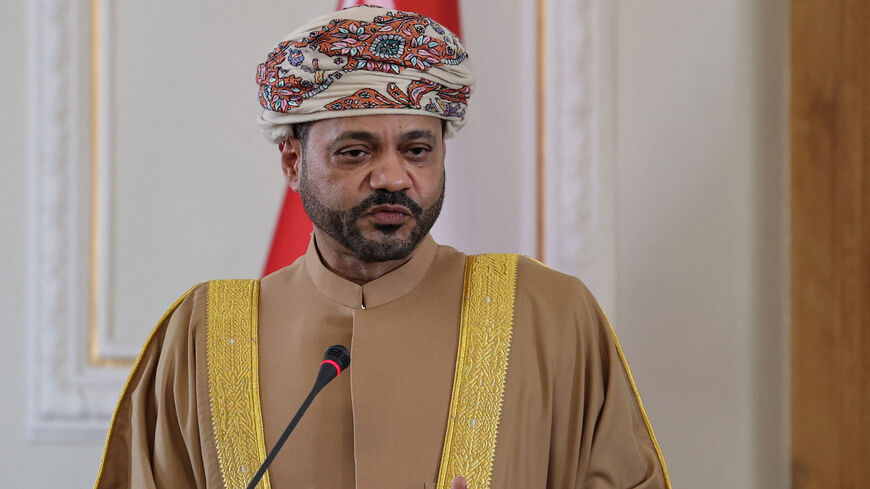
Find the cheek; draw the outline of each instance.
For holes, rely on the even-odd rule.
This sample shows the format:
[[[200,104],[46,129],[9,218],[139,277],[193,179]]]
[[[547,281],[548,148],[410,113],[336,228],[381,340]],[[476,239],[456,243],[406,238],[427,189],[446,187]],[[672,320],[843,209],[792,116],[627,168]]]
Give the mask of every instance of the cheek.
[[[444,172],[442,166],[437,168],[427,169],[415,176],[415,185],[420,195],[420,197],[426,205],[433,203],[439,199],[444,183]]]
[[[347,209],[352,207],[369,195],[361,189],[359,177],[342,172],[336,172],[322,171],[316,172],[312,171],[309,175],[309,187],[311,191],[315,193],[321,202],[333,209]]]
[[[324,158],[320,155],[308,155],[303,172],[309,189],[317,194],[320,199],[325,201],[331,198],[335,193],[336,182],[334,177],[330,171]]]

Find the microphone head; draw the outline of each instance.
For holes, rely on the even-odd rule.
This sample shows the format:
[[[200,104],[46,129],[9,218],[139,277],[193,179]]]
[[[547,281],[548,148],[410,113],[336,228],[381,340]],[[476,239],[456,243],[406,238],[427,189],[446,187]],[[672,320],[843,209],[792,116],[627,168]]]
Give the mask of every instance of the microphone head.
[[[324,361],[329,360],[335,362],[339,367],[341,372],[350,366],[350,353],[347,348],[342,345],[333,345],[326,349],[323,359]]]

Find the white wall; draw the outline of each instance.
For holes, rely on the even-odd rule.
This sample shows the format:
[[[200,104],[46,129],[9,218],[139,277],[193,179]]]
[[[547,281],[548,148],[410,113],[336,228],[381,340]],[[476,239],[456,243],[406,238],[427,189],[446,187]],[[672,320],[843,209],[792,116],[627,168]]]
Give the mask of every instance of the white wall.
[[[697,2],[621,0],[616,5],[613,44],[618,247],[617,328],[668,461],[675,487],[784,489],[787,485],[787,283],[787,103],[788,1],[704,0]],[[3,486],[24,487],[36,477],[44,487],[89,487],[95,477],[101,442],[42,445],[29,442],[25,437],[26,237],[27,18],[25,0],[9,0],[0,4],[0,101],[0,172],[0,314],[5,332],[0,352],[0,388],[8,397],[0,408],[0,468],[6,476]],[[479,128],[504,122],[503,97],[515,92],[531,62],[508,55],[509,63],[489,56],[497,36],[478,31],[467,35],[470,49],[479,49],[482,88],[472,113]],[[480,160],[506,161],[523,152],[524,124],[508,120],[503,139],[487,135],[455,146],[470,164]],[[497,35],[520,31],[530,9],[519,0],[510,0],[494,14],[481,2],[463,2],[464,26],[497,26]],[[510,200],[492,230],[463,246],[472,250],[517,249],[528,253],[528,241],[511,226],[511,212],[525,212]],[[500,209],[499,200],[481,195],[458,197],[444,215],[461,215],[467,205],[481,221]],[[519,164],[483,183],[489,188],[524,188]],[[453,171],[452,179],[485,178],[478,170]],[[441,228],[446,235],[460,238],[467,229],[458,224]],[[507,69],[506,80],[500,80],[487,70]],[[498,83],[504,87],[498,93],[484,88]],[[58,469],[50,471],[40,469],[44,462]]]
[[[618,3],[616,41],[618,193],[618,308],[623,342],[671,469],[674,487],[771,489],[788,487],[788,249],[787,244],[788,0],[704,0],[689,2],[674,0],[622,0]]]

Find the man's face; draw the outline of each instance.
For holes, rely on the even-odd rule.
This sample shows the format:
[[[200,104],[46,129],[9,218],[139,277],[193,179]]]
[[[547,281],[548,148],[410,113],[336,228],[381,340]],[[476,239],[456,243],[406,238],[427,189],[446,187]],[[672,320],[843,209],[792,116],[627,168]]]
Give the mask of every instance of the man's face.
[[[426,235],[439,215],[444,196],[444,146],[441,121],[434,117],[414,115],[374,115],[331,119],[314,123],[310,128],[302,158],[298,181],[298,189],[306,212],[314,224],[339,244],[364,261],[373,262],[403,259],[409,255]]]

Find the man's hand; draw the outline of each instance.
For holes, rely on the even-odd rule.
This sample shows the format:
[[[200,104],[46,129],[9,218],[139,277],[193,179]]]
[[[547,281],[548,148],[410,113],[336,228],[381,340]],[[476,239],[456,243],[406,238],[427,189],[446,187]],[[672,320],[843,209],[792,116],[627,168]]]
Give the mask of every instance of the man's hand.
[[[460,476],[457,476],[453,481],[451,487],[451,489],[467,489],[467,487],[466,482],[464,478]]]

